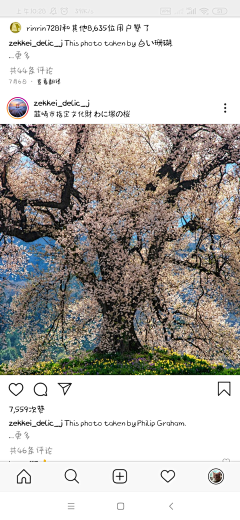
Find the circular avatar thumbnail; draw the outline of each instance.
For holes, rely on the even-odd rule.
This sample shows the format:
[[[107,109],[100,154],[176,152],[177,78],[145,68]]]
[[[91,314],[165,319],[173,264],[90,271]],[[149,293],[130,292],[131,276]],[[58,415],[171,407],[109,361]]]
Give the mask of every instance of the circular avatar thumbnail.
[[[18,22],[13,22],[10,26],[10,30],[14,33],[19,33],[21,30],[21,24]]]
[[[223,482],[224,478],[224,474],[221,469],[215,468],[209,472],[208,477],[209,480],[212,484],[217,485]]]
[[[29,106],[26,100],[22,98],[18,97],[14,97],[16,98],[13,98],[8,102],[7,107],[8,114],[12,117],[16,119],[18,119],[22,118],[26,116],[29,110]]]

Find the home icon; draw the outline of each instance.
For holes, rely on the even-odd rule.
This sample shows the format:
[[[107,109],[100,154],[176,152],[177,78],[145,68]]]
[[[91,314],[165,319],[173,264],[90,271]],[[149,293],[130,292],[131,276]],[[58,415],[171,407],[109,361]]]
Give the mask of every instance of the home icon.
[[[31,476],[26,470],[22,470],[17,476],[17,484],[31,484]]]

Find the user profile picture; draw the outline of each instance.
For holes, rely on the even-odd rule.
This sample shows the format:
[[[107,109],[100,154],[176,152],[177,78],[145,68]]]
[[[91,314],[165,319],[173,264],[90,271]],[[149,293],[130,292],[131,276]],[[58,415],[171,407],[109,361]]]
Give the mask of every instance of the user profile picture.
[[[16,119],[20,119],[26,116],[29,110],[29,106],[26,100],[22,98],[18,97],[14,97],[8,102],[7,107],[8,114],[12,117]]]
[[[14,33],[19,33],[21,30],[21,24],[18,22],[13,22],[10,26],[10,30]]]
[[[224,479],[224,474],[222,471],[222,470],[216,468],[214,469],[213,469],[209,472],[208,477],[209,480],[212,484],[217,485],[222,483]]]

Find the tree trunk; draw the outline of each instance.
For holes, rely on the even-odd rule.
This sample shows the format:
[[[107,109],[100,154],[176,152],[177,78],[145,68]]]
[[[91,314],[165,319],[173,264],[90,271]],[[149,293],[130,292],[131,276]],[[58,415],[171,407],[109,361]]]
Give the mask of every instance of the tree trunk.
[[[135,311],[127,312],[120,312],[119,301],[115,308],[111,305],[104,306],[103,317],[100,334],[100,342],[98,346],[95,350],[95,352],[110,353],[132,353],[140,351],[142,347],[137,337],[134,326],[134,319]],[[129,301],[128,306],[129,308]]]

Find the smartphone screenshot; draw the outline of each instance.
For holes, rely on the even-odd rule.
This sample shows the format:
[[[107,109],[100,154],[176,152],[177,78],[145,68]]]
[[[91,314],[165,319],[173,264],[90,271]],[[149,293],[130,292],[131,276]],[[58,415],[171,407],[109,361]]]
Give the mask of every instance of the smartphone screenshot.
[[[146,518],[201,518],[205,514],[237,517],[240,488],[239,482],[240,316],[240,119],[238,58],[240,7],[232,1],[225,5],[192,5],[123,2],[119,5],[88,0],[87,4],[32,4],[24,0],[0,6],[2,65],[0,124],[0,492],[3,512],[10,518],[87,518]]]

